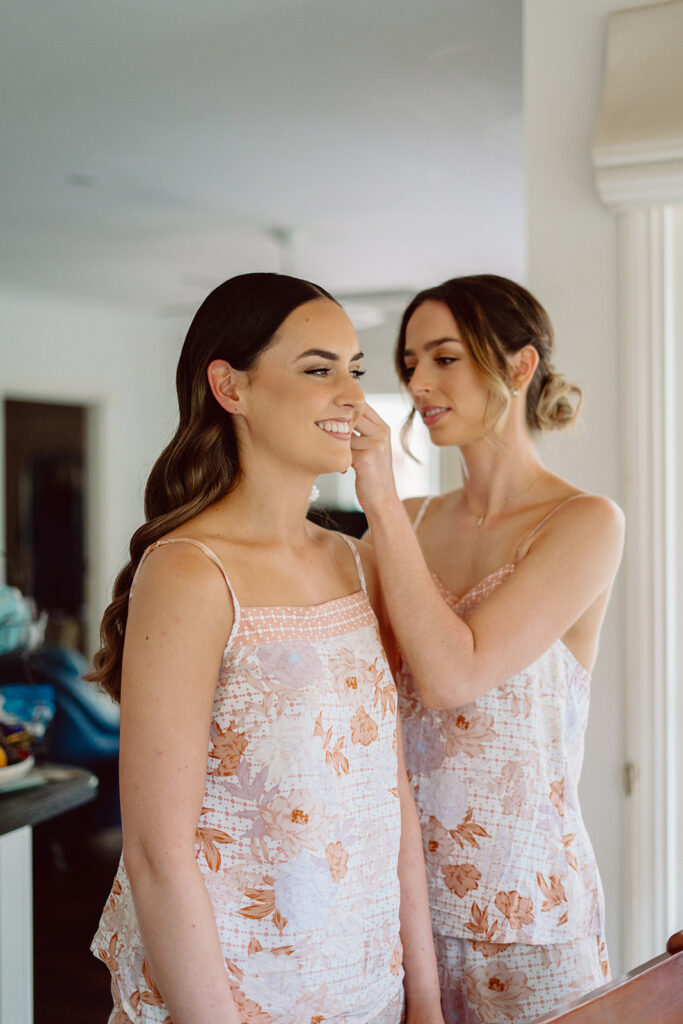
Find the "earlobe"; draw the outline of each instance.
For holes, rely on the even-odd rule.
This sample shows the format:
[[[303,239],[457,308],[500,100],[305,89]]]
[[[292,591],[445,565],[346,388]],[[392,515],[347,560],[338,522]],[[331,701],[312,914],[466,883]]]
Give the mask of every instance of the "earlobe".
[[[539,356],[537,351],[533,345],[527,345],[516,353],[514,360],[510,368],[510,379],[513,392],[529,384],[534,374],[539,362]]]
[[[211,362],[207,368],[207,378],[212,394],[220,406],[232,415],[241,412],[239,394],[236,386],[235,373],[230,364],[223,360],[216,359]]]

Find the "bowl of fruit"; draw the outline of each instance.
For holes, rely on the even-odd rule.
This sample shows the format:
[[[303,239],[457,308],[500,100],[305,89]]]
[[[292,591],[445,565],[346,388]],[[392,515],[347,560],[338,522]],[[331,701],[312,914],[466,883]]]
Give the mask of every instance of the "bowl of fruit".
[[[28,773],[33,766],[35,761],[32,751],[34,742],[28,731],[21,723],[4,721],[0,716],[0,791],[12,786],[19,778]]]

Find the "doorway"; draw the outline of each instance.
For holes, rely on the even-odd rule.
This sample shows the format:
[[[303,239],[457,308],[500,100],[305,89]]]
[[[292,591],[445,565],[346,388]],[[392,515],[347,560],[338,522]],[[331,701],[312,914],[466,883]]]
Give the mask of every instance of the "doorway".
[[[48,612],[46,641],[62,646],[86,651],[86,512],[85,479],[87,406],[7,399],[4,403],[5,468],[5,575],[7,582],[35,601],[37,610]]]

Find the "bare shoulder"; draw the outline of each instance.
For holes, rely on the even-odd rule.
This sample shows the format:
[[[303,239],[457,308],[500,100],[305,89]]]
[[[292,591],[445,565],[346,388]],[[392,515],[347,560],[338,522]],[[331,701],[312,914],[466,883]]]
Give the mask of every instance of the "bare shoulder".
[[[225,622],[226,606],[232,607],[228,590],[219,566],[195,543],[160,543],[148,550],[131,592],[131,610],[145,614],[155,609],[160,614],[176,611],[188,612],[193,620],[200,614],[219,615]]]
[[[461,489],[430,495],[407,498],[402,501],[409,518],[413,523],[424,503],[428,502],[424,515],[426,520],[443,511],[450,513],[458,502],[461,494]]]
[[[346,538],[355,546],[361,557],[364,567],[368,567],[372,571],[376,572],[376,568],[377,562],[376,553],[373,546],[364,538],[360,539],[353,537]]]
[[[368,540],[349,537],[347,539],[354,545],[360,556],[370,599],[375,609],[378,607],[379,593],[379,578],[376,553],[373,546]]]
[[[426,495],[421,497],[413,497],[402,499],[402,504],[407,514],[409,521],[413,523],[418,513],[421,506],[426,499]],[[371,545],[373,542],[371,531],[368,529],[363,535],[363,540]]]
[[[622,555],[625,525],[624,514],[620,507],[608,497],[575,491],[549,515],[531,542],[529,552],[537,545],[569,546],[578,554],[610,564],[616,570]]]
[[[364,571],[367,577],[377,577],[377,558],[375,550],[371,543],[367,539],[363,538],[347,537],[347,540],[354,545],[360,556]]]
[[[426,499],[427,496],[419,496],[417,497],[411,497],[403,499],[402,503],[411,522],[414,520],[420,508]]]
[[[557,518],[564,517],[566,521],[570,521],[588,526],[617,535],[623,535],[625,523],[625,519],[622,509],[609,497],[581,492],[575,492],[557,511]]]

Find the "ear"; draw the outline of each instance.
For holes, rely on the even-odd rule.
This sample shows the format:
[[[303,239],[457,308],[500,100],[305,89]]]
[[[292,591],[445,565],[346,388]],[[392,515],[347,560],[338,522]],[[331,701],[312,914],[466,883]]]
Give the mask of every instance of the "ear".
[[[238,414],[242,412],[238,384],[239,372],[234,370],[226,360],[215,359],[207,366],[207,378],[212,394],[220,406],[231,414]]]
[[[525,388],[530,382],[534,374],[539,362],[539,356],[537,351],[533,345],[529,344],[520,349],[509,361],[511,386],[520,389]]]

